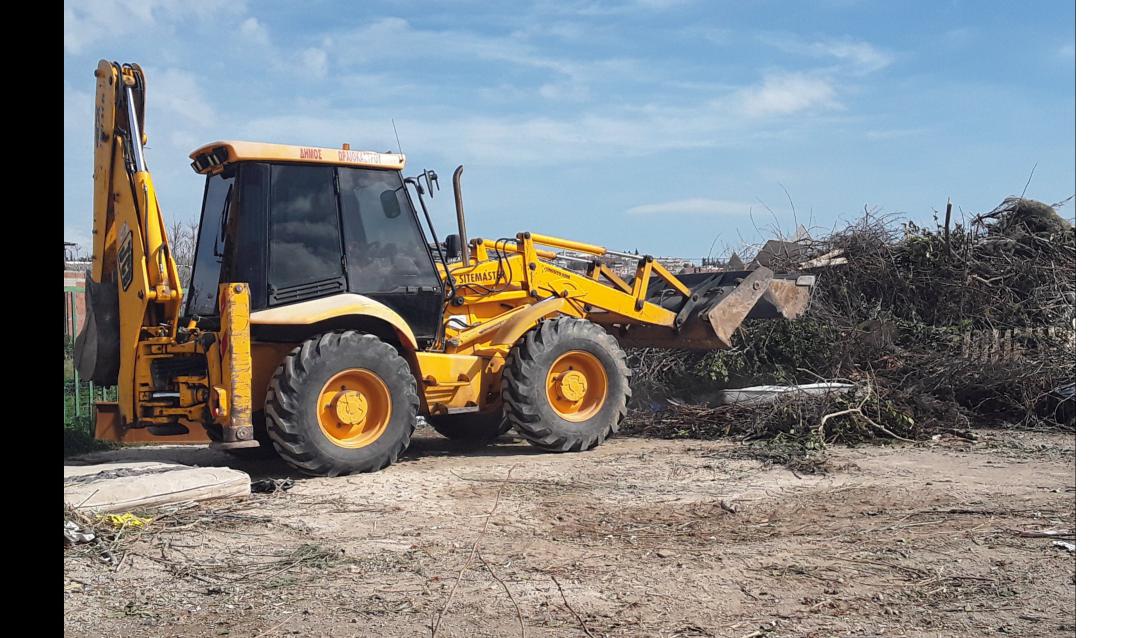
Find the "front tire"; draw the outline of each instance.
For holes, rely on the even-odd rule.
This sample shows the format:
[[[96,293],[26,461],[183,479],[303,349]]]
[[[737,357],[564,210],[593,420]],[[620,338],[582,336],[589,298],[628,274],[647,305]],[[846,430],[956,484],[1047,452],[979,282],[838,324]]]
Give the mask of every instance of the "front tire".
[[[303,472],[314,475],[335,476],[380,470],[392,464],[409,445],[418,408],[417,385],[407,363],[394,348],[374,335],[351,331],[326,333],[304,342],[285,357],[272,378],[266,400],[269,436],[281,457]]]
[[[562,317],[542,322],[528,332],[510,352],[504,370],[504,402],[508,419],[517,432],[534,445],[548,451],[583,451],[595,447],[616,431],[626,414],[631,393],[625,355],[615,338],[598,325],[585,320]]]

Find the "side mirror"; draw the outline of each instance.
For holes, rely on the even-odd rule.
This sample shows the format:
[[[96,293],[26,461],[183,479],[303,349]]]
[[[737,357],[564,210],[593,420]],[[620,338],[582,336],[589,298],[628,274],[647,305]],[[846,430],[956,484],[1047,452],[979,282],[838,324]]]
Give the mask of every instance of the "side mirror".
[[[434,198],[434,194],[439,188],[438,177],[435,171],[430,169],[425,169],[422,173],[415,178],[416,182],[421,186],[421,190],[426,187],[426,191],[430,197]],[[423,183],[420,185],[421,179]]]
[[[445,248],[446,260],[450,262],[458,258],[461,254],[462,244],[460,236],[457,234],[452,234],[445,237]]]

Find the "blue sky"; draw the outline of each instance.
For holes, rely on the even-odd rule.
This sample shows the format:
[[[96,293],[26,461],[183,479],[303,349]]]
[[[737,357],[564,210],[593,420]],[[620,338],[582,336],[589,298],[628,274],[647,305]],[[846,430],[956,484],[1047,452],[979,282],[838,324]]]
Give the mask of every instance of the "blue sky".
[[[396,149],[391,120],[395,118],[410,173],[434,167],[446,189],[431,202],[436,226],[445,234],[454,230],[449,174],[462,162],[469,233],[498,238],[527,230],[660,255],[699,257],[770,237],[773,226],[791,233],[796,221],[825,229],[860,214],[865,205],[928,222],[949,196],[966,212],[985,212],[1009,195],[1019,194],[1037,164],[1027,195],[1051,203],[1075,194],[1074,4],[1070,2],[823,0],[796,2],[707,2],[672,0],[540,2],[532,5],[486,2],[242,2],[233,0],[64,2],[64,240],[90,242],[94,70],[100,58],[140,63],[148,76],[148,161],[168,220],[197,221],[203,180],[190,170],[187,154],[201,144],[222,138],[376,150]],[[1062,212],[1075,217],[1075,201]]]

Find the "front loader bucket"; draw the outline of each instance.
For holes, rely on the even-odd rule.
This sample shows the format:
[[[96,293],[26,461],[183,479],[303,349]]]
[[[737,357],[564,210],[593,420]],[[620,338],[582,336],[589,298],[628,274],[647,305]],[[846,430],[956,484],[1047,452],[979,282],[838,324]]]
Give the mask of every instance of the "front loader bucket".
[[[620,328],[614,331],[623,347],[653,347],[694,350],[711,350],[731,347],[733,335],[746,318],[772,314],[793,319],[805,309],[809,289],[788,280],[777,280],[771,270],[759,266],[756,270],[690,274],[677,277],[698,297],[693,303],[669,289],[662,283],[650,286],[647,300],[677,313],[681,324],[675,329],[659,326],[638,325]],[[761,313],[761,306],[770,307]]]
[[[695,348],[707,346],[711,349],[731,347],[733,334],[766,292],[773,277],[773,272],[766,268],[758,268],[732,288],[727,281],[722,281],[717,290],[703,293],[702,300],[711,294],[713,298],[689,316],[682,325],[678,335],[682,342],[692,342],[685,348]]]

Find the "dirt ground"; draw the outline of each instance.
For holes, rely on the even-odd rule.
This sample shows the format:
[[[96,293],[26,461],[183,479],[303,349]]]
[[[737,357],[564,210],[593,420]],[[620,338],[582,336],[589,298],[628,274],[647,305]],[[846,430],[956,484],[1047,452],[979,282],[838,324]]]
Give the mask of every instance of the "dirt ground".
[[[977,444],[959,440],[831,450],[833,471],[823,476],[801,476],[742,457],[737,443],[620,437],[587,454],[543,454],[511,438],[486,449],[466,449],[424,429],[405,459],[381,473],[337,479],[294,476],[279,462],[240,462],[204,448],[129,449],[88,455],[87,461],[159,459],[202,465],[229,464],[261,477],[295,477],[293,489],[184,511],[122,538],[107,565],[89,545],[64,551],[64,629],[70,636],[431,636],[489,636],[703,636],[1070,636],[1075,634],[1075,555],[1042,531],[1060,531],[1075,546],[1074,436],[983,431]]]

